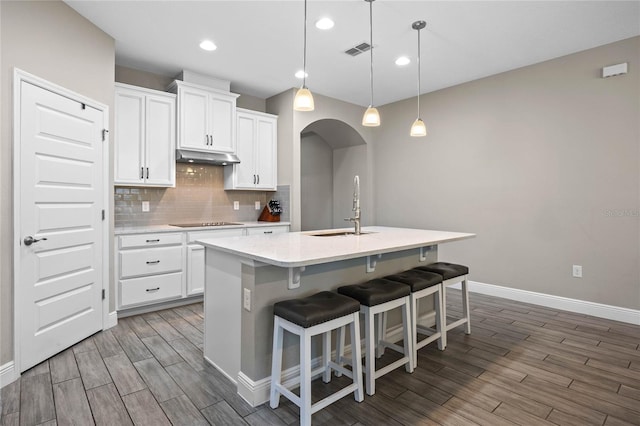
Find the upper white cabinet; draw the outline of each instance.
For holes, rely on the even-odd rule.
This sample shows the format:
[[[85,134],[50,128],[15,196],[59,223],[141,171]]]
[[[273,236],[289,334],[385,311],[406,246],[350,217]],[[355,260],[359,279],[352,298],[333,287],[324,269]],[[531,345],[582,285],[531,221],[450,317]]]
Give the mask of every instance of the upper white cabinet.
[[[177,93],[178,122],[177,127],[178,131],[177,144],[178,148],[208,152],[236,153],[235,122],[236,99],[239,95],[176,80],[169,87],[170,92]]]
[[[175,130],[175,95],[168,93],[117,83],[115,87],[115,110],[114,185],[175,187],[175,151],[176,147]]]
[[[241,163],[225,167],[225,189],[260,190],[276,190],[277,182],[277,116],[238,108],[236,112],[236,132],[237,154]]]

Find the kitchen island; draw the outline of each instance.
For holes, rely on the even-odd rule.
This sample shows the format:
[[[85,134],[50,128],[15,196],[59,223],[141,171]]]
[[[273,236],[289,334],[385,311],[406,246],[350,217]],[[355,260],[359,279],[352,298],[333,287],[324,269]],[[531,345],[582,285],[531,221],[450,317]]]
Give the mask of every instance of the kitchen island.
[[[307,296],[323,290],[332,290],[343,285],[359,283],[437,261],[437,246],[441,244],[473,238],[475,234],[414,229],[371,226],[362,228],[362,235],[349,234],[353,229],[332,230],[198,240],[206,247],[205,294],[205,331],[204,358],[237,384],[240,395],[255,407],[268,400],[273,320],[273,305],[276,301]],[[293,377],[297,372],[297,340],[284,337],[285,356],[283,364]],[[422,303],[421,318],[428,320],[432,310],[429,303]],[[389,317],[390,337],[397,318]]]

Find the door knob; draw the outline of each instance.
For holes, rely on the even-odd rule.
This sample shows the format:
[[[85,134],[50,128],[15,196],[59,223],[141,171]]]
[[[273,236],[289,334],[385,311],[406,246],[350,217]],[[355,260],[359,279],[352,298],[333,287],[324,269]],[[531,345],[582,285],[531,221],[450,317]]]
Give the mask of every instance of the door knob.
[[[31,236],[26,236],[23,241],[26,246],[30,246],[31,244],[36,243],[43,240],[47,240],[47,238],[36,239]]]

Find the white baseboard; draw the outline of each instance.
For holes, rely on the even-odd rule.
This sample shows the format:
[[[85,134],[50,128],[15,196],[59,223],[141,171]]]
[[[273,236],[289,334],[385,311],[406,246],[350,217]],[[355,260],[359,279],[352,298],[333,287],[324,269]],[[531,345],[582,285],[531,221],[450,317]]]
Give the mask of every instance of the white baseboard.
[[[108,314],[107,319],[107,324],[105,325],[105,329],[108,329],[113,327],[117,325],[118,321],[118,313],[117,311],[113,311]]]
[[[0,389],[7,385],[15,381],[19,376],[16,371],[14,361],[10,361],[0,366]]]
[[[640,310],[626,308],[592,302],[518,289],[477,282],[473,281],[468,281],[469,291],[482,294],[504,298],[577,313],[638,325],[640,325]],[[454,284],[451,288],[461,289],[461,284]]]

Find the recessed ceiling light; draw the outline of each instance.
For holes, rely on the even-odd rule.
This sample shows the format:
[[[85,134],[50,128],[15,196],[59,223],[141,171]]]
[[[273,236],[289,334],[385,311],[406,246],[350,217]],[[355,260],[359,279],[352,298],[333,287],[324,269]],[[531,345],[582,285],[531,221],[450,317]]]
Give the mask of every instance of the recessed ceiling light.
[[[399,66],[403,66],[407,65],[411,62],[409,58],[405,56],[400,56],[402,57],[397,58],[395,62],[395,64]]]
[[[300,70],[296,72],[295,75],[296,78],[302,79],[306,77],[308,77],[308,73],[306,73],[302,70]]]
[[[334,21],[327,17],[325,17],[320,19],[315,23],[316,28],[323,30],[327,30],[333,28],[334,26]]]
[[[212,41],[208,40],[205,40],[201,42],[199,46],[204,50],[209,51],[213,51],[217,49],[217,47]]]

